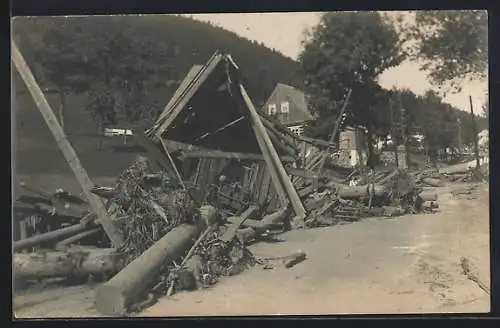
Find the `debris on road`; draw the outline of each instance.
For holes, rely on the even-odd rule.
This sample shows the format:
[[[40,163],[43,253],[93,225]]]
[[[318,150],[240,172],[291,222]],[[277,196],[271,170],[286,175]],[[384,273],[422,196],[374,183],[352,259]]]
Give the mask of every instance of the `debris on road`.
[[[468,258],[464,257],[462,257],[460,261],[461,266],[462,270],[462,274],[463,274],[470,280],[476,283],[483,291],[489,295],[490,293],[490,288],[483,282],[477,277],[477,275],[472,272],[471,268],[471,264]]]
[[[106,274],[109,280],[96,288],[95,308],[103,314],[121,315],[152,303],[159,297],[215,284],[223,276],[234,275],[257,263],[268,265],[273,259],[258,259],[247,249],[248,245],[292,229],[327,226],[356,221],[369,217],[393,217],[415,212],[433,212],[437,207],[437,195],[423,190],[424,184],[439,188],[445,184],[440,177],[430,172],[410,173],[407,169],[385,168],[368,172],[363,168],[347,169],[325,164],[325,159],[332,150],[333,143],[295,135],[279,122],[257,111],[241,82],[241,72],[230,56],[217,53],[203,66],[194,66],[155,123],[144,132],[134,131],[135,140],[147,152],[147,157],[140,157],[118,177],[116,187],[96,186],[89,191],[105,202],[109,216],[124,238],[123,243],[114,247],[102,228],[102,224],[83,201],[71,200],[79,206],[79,213],[70,215],[60,210],[55,199],[47,201],[48,195],[29,201],[39,204],[34,213],[44,217],[43,222],[51,222],[50,228],[35,228],[37,233],[23,233],[14,243],[15,278],[25,280],[59,276]],[[291,268],[307,258],[302,250],[280,259],[284,267]],[[21,253],[36,247],[44,247],[43,251]],[[46,218],[53,207],[57,207],[56,214]],[[56,225],[53,216],[65,217]]]

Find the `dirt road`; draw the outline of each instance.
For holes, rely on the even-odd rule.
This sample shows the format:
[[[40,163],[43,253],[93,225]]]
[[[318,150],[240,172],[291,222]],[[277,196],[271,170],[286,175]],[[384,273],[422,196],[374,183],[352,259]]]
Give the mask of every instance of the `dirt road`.
[[[489,286],[489,198],[487,185],[479,185],[470,195],[453,196],[449,187],[436,189],[439,194],[440,213],[412,215],[389,219],[369,219],[356,223],[326,228],[292,231],[281,237],[287,241],[282,243],[259,243],[251,248],[256,256],[282,256],[300,249],[308,253],[308,259],[289,270],[278,266],[270,271],[257,266],[237,276],[224,279],[212,288],[199,291],[178,293],[170,298],[165,298],[143,312],[141,316],[211,315],[322,314],[484,312],[489,312],[489,295],[461,273],[460,257],[467,257],[482,281]],[[46,300],[34,305],[28,303],[36,296],[18,296],[17,317],[48,316],[97,316],[92,307],[92,289],[87,287],[73,287],[73,292],[56,300]]]

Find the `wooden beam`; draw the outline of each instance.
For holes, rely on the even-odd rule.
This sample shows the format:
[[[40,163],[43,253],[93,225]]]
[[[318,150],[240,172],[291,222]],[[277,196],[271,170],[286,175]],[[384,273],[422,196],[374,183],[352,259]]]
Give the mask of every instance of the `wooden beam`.
[[[335,124],[334,128],[330,137],[329,143],[333,143],[340,127],[340,124],[342,120],[342,117],[345,111],[351,95],[352,91],[351,88],[348,92],[348,93],[341,109],[338,117]],[[321,157],[321,161],[318,168],[318,175],[320,175],[323,169],[325,163],[328,156],[328,151],[325,151]]]
[[[247,153],[227,152],[216,150],[197,150],[193,151],[182,153],[179,158],[183,159],[192,158],[201,158],[224,159],[246,160],[257,161],[265,161],[264,156],[257,154]],[[281,156],[280,159],[287,162],[294,162],[295,158],[288,156]]]
[[[123,241],[123,236],[113,221],[113,217],[109,216],[104,205],[99,197],[90,191],[95,185],[90,179],[86,171],[81,164],[75,151],[69,142],[54,113],[37,83],[31,71],[14,41],[11,41],[12,51],[12,60],[23,80],[30,92],[39,110],[52,133],[67,162],[70,166],[92,209],[96,214],[107,235],[114,246],[117,247],[121,245]]]
[[[263,152],[269,152],[270,161],[266,160],[269,168],[271,166],[277,170],[278,178],[274,177],[273,182],[277,185],[279,184],[283,186],[288,196],[297,217],[301,219],[305,219],[306,213],[300,198],[283,166],[262,122],[258,113],[250,99],[243,85],[240,84],[240,91],[251,115],[256,136],[264,141],[264,147],[261,147]],[[273,177],[272,173],[270,177]]]

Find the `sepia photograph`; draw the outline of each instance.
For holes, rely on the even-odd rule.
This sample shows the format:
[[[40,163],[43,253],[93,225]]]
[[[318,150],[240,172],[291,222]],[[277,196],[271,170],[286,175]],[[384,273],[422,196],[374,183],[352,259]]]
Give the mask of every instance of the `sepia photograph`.
[[[428,11],[363,11],[67,16],[18,16],[11,19],[12,307],[12,319],[55,318],[310,315],[490,313],[489,130],[488,71],[488,13],[484,10]]]

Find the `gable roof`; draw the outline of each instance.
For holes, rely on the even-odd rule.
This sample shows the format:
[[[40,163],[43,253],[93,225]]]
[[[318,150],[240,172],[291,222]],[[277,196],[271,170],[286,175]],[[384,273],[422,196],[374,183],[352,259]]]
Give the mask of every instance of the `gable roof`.
[[[292,86],[281,83],[277,83],[273,91],[264,106],[263,111],[267,113],[267,106],[270,104],[275,103],[277,104],[282,101],[288,101],[290,105],[288,120],[280,122],[284,124],[288,125],[306,122],[314,119],[313,115],[309,112],[306,98],[305,93],[298,89]]]
[[[146,136],[154,134],[166,139],[205,148],[214,149],[229,152],[261,153],[250,117],[238,86],[241,79],[239,69],[230,56],[216,53],[209,60],[206,64],[200,67],[196,64],[192,68],[152,127],[146,131]],[[279,147],[273,142],[279,155],[287,155]]]

